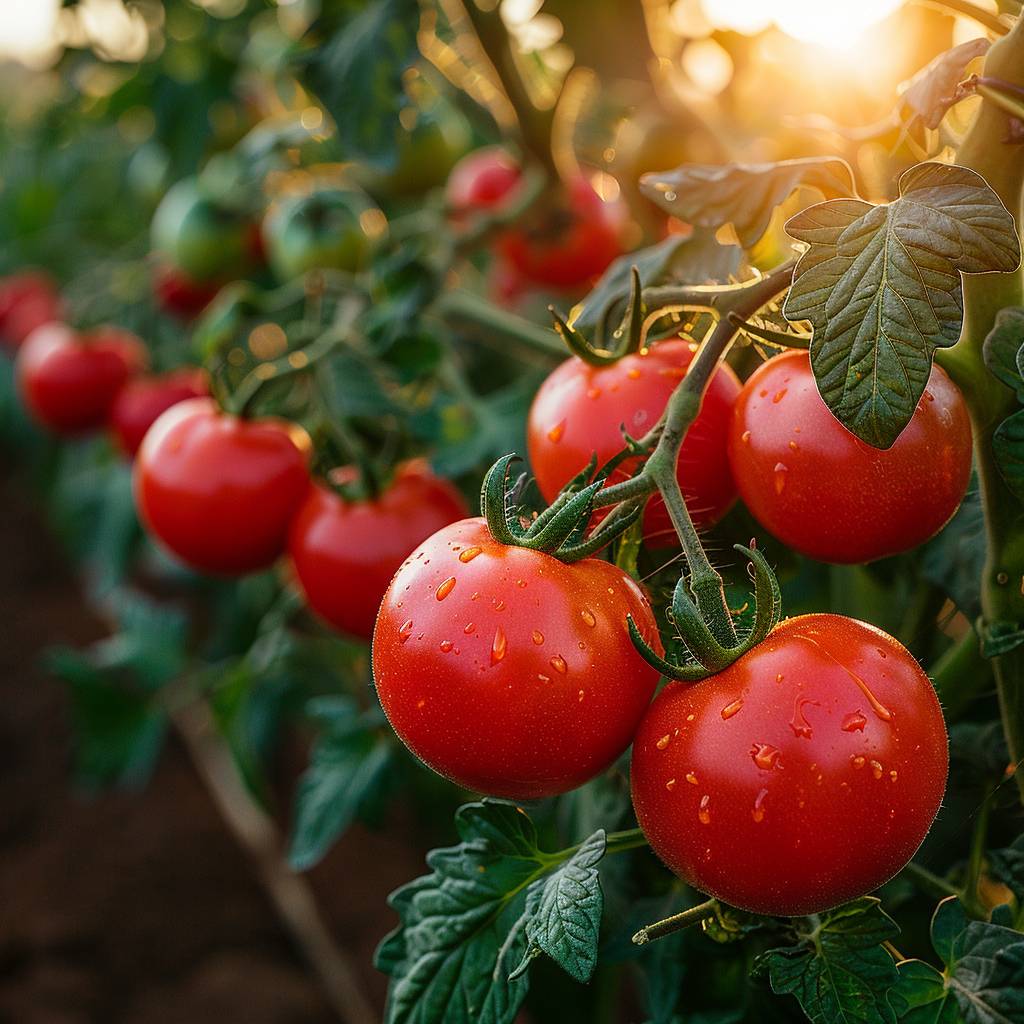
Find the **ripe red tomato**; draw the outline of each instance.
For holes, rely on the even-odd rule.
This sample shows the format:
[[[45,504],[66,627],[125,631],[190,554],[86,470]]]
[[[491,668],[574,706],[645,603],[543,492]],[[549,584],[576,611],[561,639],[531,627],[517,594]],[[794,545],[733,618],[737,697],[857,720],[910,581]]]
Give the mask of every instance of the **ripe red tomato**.
[[[138,337],[116,326],[105,326],[80,334],[61,322],[42,326],[32,333],[21,347],[16,364],[20,392],[27,409],[40,424],[57,433],[74,434],[95,430],[105,424],[112,404],[120,391],[132,376],[144,369],[147,361],[146,349]]]
[[[523,277],[537,284],[557,289],[578,289],[600,275],[623,251],[621,238],[623,215],[619,205],[601,199],[585,178],[579,177],[566,186],[562,202],[555,208],[539,208],[524,224],[504,233],[498,241],[499,252]]]
[[[380,603],[396,570],[413,549],[437,530],[467,515],[466,503],[450,483],[434,475],[425,462],[417,460],[400,467],[391,485],[372,501],[349,502],[322,484],[312,486],[289,531],[288,551],[299,581],[311,608],[337,629],[370,640]]]
[[[694,347],[683,339],[659,342],[644,353],[631,354],[606,367],[593,367],[575,356],[561,365],[542,383],[530,411],[527,425],[529,458],[541,493],[550,503],[564,484],[585,467],[595,452],[601,465],[623,448],[621,426],[637,438],[654,426],[694,356]],[[678,463],[678,478],[692,518],[697,526],[710,526],[719,520],[735,500],[736,490],[726,459],[726,436],[734,402],[741,386],[731,368],[722,364],[711,378],[700,412],[686,436]],[[675,535],[661,497],[650,500],[644,515],[644,539],[655,546],[674,543]],[[627,462],[612,475],[612,482],[623,479],[632,472],[633,462]]]
[[[645,639],[658,644],[654,616],[640,588],[624,573],[604,560],[588,559],[569,565],[543,553],[495,542],[483,519],[473,517],[451,525],[430,536],[398,569],[381,606],[373,638],[373,671],[381,704],[399,737],[429,767],[465,788],[497,796],[537,798],[568,791],[605,769],[628,745],[657,685],[657,674],[636,652],[627,633],[626,616],[631,613]]]
[[[110,411],[110,424],[115,437],[123,452],[130,457],[135,455],[148,429],[164,411],[179,402],[192,398],[207,395],[209,390],[205,372],[197,367],[186,367],[159,375],[143,376],[127,383],[116,397]]]
[[[768,361],[749,378],[736,404],[728,440],[729,459],[741,496],[754,516],[767,530],[794,549],[819,560],[840,563],[865,562],[906,551],[933,536],[955,513],[968,487],[972,458],[970,418],[963,397],[944,371],[935,365],[913,418],[889,450],[877,450],[857,438],[833,417],[819,394],[806,351],[790,351]]]
[[[174,405],[158,418],[146,435],[136,457],[134,472],[135,502],[143,523],[159,541],[188,565],[205,572],[236,576],[270,566],[284,550],[288,527],[308,488],[309,438],[301,428],[283,421],[271,419],[247,420],[222,412],[210,398],[194,398]]]
[[[38,271],[28,271],[0,278],[0,344],[15,351],[37,327],[60,320],[63,312],[60,298],[54,283],[48,275]]]
[[[512,192],[520,181],[521,173],[519,166],[507,151],[498,146],[480,148],[462,158],[451,171],[446,187],[446,198],[449,206],[456,215],[471,212],[487,210],[499,206],[508,194]]]
[[[773,915],[794,916],[819,912],[878,888],[908,862],[925,836],[942,800],[948,769],[947,738],[943,716],[930,681],[910,653],[893,638],[870,625],[838,615],[816,614],[785,620],[761,643],[724,671],[696,684],[670,683],[655,699],[635,736],[631,771],[633,800],[639,822],[656,854],[675,872],[698,889],[744,910]]]
[[[221,286],[220,282],[200,281],[192,279],[180,269],[164,261],[159,261],[154,264],[152,282],[154,294],[160,307],[166,312],[183,320],[190,320],[197,316],[219,293]]]

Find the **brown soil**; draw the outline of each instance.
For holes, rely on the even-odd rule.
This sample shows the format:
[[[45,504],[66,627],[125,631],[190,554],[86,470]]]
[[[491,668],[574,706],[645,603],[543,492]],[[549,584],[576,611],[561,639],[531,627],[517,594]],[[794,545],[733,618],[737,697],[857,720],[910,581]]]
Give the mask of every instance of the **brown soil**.
[[[39,653],[53,643],[85,644],[103,635],[103,626],[89,614],[69,569],[23,485],[0,467],[0,824],[0,1024],[324,1024],[336,1020],[256,882],[247,860],[225,828],[180,745],[171,741],[146,791],[82,797],[70,785],[71,736],[65,691],[40,668]],[[385,980],[371,966],[372,949],[394,922],[383,901],[392,889],[423,871],[422,853],[398,824],[377,833],[354,827],[312,876],[333,934],[357,967],[364,989],[380,1008]]]

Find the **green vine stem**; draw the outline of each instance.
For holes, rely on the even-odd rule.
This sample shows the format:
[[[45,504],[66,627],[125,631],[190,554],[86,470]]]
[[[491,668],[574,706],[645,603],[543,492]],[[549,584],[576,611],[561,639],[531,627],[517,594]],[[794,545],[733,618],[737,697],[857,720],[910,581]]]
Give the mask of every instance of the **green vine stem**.
[[[465,289],[457,288],[442,292],[430,310],[444,319],[456,324],[462,324],[479,329],[493,340],[497,338],[507,340],[552,359],[566,359],[570,354],[554,331],[493,305],[489,300]]]
[[[642,928],[632,936],[632,942],[637,945],[645,945],[649,942],[700,923],[713,915],[717,901],[713,898],[662,920]]]
[[[987,29],[999,35],[1004,35],[1009,31],[1006,23],[994,13],[968,0],[925,0],[926,6],[959,14],[972,19]]]
[[[1024,508],[1002,479],[994,459],[992,441],[994,430],[1016,407],[1014,394],[986,370],[982,346],[1001,308],[1024,304],[1024,275],[1021,270],[1007,274],[970,275],[964,279],[965,318],[960,343],[944,353],[941,362],[963,391],[971,413],[974,432],[975,454],[986,524],[987,558],[981,586],[983,635],[994,628],[1024,625]],[[1011,143],[1013,115],[986,99],[958,151],[958,162],[982,174],[1017,219],[1018,229],[1024,221],[1024,154],[1020,145]],[[992,659],[1003,724],[1013,765],[1024,760],[1024,647],[1020,647]],[[993,45],[985,61],[985,76],[1024,86],[1024,19],[1020,19],[1010,33]],[[1024,802],[1024,771],[1017,771],[1015,779]]]

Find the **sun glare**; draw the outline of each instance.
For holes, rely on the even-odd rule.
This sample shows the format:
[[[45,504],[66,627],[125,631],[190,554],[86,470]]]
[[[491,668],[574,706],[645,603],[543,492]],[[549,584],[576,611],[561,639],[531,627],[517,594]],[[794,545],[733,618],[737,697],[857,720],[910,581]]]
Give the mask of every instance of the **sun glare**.
[[[748,33],[758,32],[773,24],[784,33],[796,39],[838,51],[850,50],[858,45],[866,31],[901,6],[903,0],[859,0],[849,3],[828,2],[824,0],[702,0],[704,9],[711,22],[717,27]]]
[[[2,10],[0,17],[0,57],[12,57],[33,64],[45,58],[53,48],[55,31],[60,8],[60,0],[6,0],[0,3]]]

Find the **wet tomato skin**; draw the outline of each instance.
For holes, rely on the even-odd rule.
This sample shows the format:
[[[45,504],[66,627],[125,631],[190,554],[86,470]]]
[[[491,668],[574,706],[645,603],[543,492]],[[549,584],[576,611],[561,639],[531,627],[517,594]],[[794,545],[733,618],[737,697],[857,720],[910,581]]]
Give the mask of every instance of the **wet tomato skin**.
[[[418,460],[403,465],[389,486],[376,498],[369,501],[348,501],[323,484],[312,485],[289,530],[288,550],[295,573],[310,607],[327,622],[343,632],[370,640],[380,603],[395,572],[412,550],[437,530],[467,515],[468,510],[462,496],[449,482],[433,474],[425,462]]]
[[[20,393],[33,418],[43,426],[59,434],[72,435],[86,433],[102,427],[119,392],[133,376],[143,370],[147,361],[146,348],[136,335],[117,327],[105,326],[80,334],[67,325],[55,322],[36,328],[19,350],[16,367]]]
[[[116,440],[123,453],[130,457],[135,455],[148,429],[164,411],[179,402],[208,394],[209,389],[205,372],[195,367],[186,367],[158,375],[140,376],[125,385],[114,400],[110,412],[110,425]]]
[[[631,613],[646,639],[658,646],[656,625],[645,595],[629,577],[607,562],[588,558],[569,566],[549,555],[495,542],[483,519],[470,518],[443,528],[421,545],[398,570],[382,603],[373,638],[373,666],[378,695],[392,726],[411,751],[438,773],[469,790],[519,799],[549,796],[575,788],[609,766],[626,749],[653,693],[659,677],[632,648],[625,617]]]
[[[690,342],[676,339],[657,343],[644,354],[630,354],[610,366],[594,368],[575,356],[556,368],[540,387],[530,410],[527,427],[529,459],[542,495],[550,503],[561,489],[596,454],[601,465],[623,448],[622,426],[635,438],[644,435],[657,421],[695,354]],[[692,518],[697,526],[710,526],[719,520],[736,500],[736,488],[726,460],[726,437],[740,383],[731,368],[723,364],[716,370],[706,391],[701,410],[684,439],[678,464],[678,478]],[[674,544],[675,535],[662,499],[655,497],[649,502],[644,516],[644,537],[649,545]],[[629,462],[612,476],[614,482],[629,475]]]
[[[874,890],[901,869],[921,844],[942,801],[949,766],[945,723],[930,681],[909,652],[891,637],[866,623],[833,614],[811,614],[784,621],[766,640],[722,672],[696,684],[671,683],[655,698],[634,740],[631,774],[633,800],[638,820],[656,854],[675,872],[697,888],[731,905],[757,913],[792,916],[819,912]]]
[[[964,397],[942,369],[934,365],[924,394],[909,424],[888,450],[875,449],[856,437],[835,419],[818,393],[807,352],[791,351],[770,359],[749,378],[736,403],[728,440],[729,459],[741,496],[753,515],[769,532],[799,552],[819,560],[837,563],[867,562],[909,550],[933,536],[955,513],[966,491],[971,473],[971,425]]]
[[[165,547],[194,569],[214,574],[237,575],[269,567],[284,550],[289,524],[308,488],[309,437],[298,426],[274,419],[243,419],[221,412],[211,398],[194,398],[174,405],[160,416],[147,433],[134,461],[135,504],[146,527]]]

